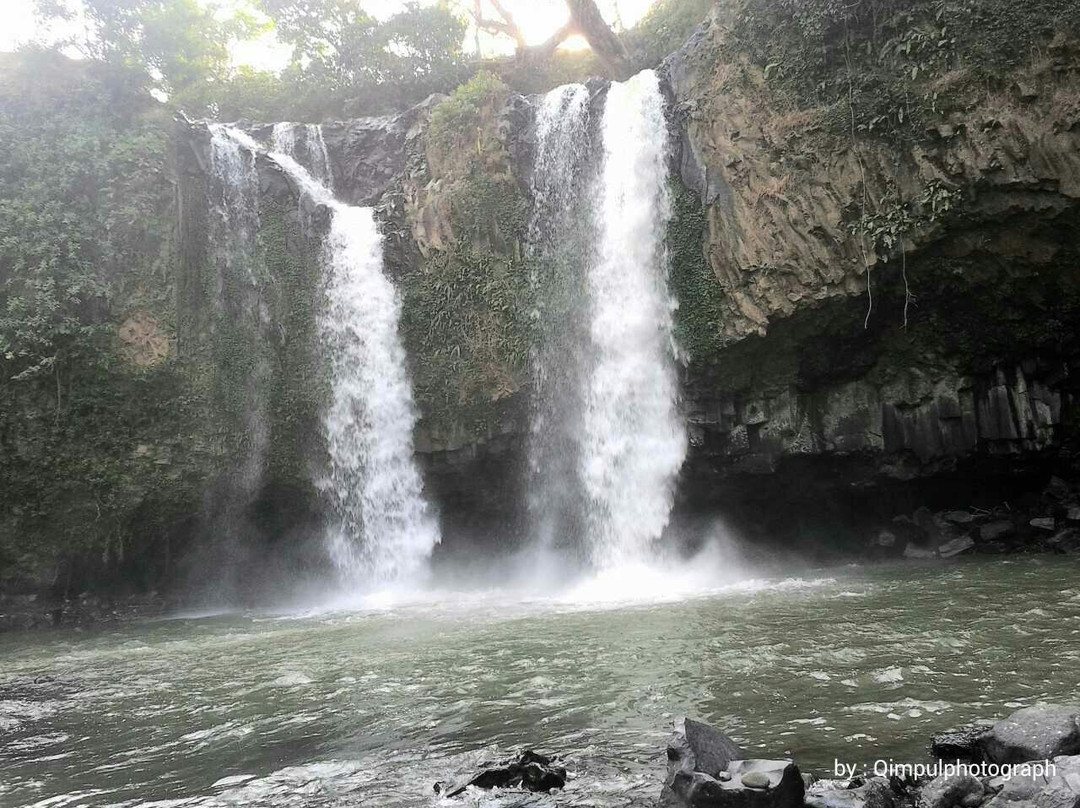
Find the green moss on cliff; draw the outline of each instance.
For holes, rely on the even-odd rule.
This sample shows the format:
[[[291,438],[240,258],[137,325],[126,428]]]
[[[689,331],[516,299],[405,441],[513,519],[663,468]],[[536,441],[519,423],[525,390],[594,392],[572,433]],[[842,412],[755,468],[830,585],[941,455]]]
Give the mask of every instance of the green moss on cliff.
[[[317,267],[322,266],[317,246],[304,237],[296,207],[284,207],[281,201],[263,195],[257,244],[260,265],[266,270],[267,305],[274,332],[269,409],[271,430],[267,473],[277,482],[287,481],[304,486],[309,485],[307,461],[317,453],[324,443],[319,414],[329,396],[329,381],[318,345],[318,310],[322,297],[321,277]]]
[[[124,70],[68,60],[50,52],[6,56],[0,68],[0,272],[0,491],[0,589],[84,586],[125,569],[133,586],[142,585],[171,561],[162,547],[174,522],[198,509],[201,483],[217,457],[199,421],[206,395],[176,357],[172,291],[175,210],[168,166],[169,119],[161,105],[132,88]]]
[[[724,293],[705,256],[706,233],[707,223],[705,211],[697,195],[686,187],[676,176],[669,181],[673,207],[673,214],[666,231],[666,246],[668,251],[670,287],[680,305],[675,315],[676,337],[680,347],[687,351],[692,359],[708,357],[723,347],[720,323],[724,308]]]

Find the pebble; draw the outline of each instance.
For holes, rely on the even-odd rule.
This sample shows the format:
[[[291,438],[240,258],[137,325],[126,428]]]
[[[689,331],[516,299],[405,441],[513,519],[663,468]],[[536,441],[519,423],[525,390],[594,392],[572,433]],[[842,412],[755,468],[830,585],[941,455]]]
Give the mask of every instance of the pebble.
[[[742,776],[741,780],[742,784],[750,788],[768,788],[770,784],[769,776],[761,772],[750,772]]]

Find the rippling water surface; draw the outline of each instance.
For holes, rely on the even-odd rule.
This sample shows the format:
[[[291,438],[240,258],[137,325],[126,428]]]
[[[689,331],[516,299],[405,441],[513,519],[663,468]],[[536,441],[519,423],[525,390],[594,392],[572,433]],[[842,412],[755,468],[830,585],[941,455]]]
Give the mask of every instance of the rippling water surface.
[[[650,805],[660,790],[665,739],[675,718],[687,713],[722,727],[755,753],[794,756],[804,769],[824,769],[835,757],[854,762],[921,759],[931,731],[978,718],[992,718],[1034,701],[1075,699],[1080,687],[1080,564],[1076,559],[1033,557],[942,566],[894,566],[816,571],[797,578],[751,581],[679,599],[596,603],[585,593],[569,598],[521,601],[495,594],[357,611],[288,616],[237,616],[171,620],[112,628],[101,633],[58,633],[0,637],[0,806],[133,805],[445,806],[457,805]],[[572,777],[565,792],[551,798],[503,794],[439,801],[432,782],[452,780],[524,746],[564,755]]]

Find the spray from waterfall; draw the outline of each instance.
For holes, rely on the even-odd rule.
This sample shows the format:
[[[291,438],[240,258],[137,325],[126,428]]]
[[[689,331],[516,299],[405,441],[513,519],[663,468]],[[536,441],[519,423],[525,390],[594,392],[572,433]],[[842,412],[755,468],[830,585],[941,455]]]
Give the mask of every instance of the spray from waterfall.
[[[331,219],[323,250],[327,277],[326,302],[319,326],[327,350],[331,375],[331,402],[324,419],[329,455],[329,470],[321,485],[332,499],[340,521],[330,534],[329,549],[338,569],[348,579],[379,583],[406,580],[422,574],[433,549],[440,539],[436,521],[423,495],[422,481],[413,459],[413,430],[416,419],[405,353],[397,332],[401,306],[396,290],[382,270],[382,240],[372,210],[338,203],[329,188],[298,162],[295,124],[274,130],[275,149],[269,155],[312,201],[331,210]],[[328,178],[331,174],[321,134],[304,127],[306,160]],[[228,136],[253,153],[260,145],[240,130],[227,128]]]

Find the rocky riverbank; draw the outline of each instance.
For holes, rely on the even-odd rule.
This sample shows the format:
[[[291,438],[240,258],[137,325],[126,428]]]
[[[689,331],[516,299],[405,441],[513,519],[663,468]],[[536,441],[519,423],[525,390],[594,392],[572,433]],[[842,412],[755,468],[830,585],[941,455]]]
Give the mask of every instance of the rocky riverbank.
[[[1027,497],[1015,503],[1003,502],[991,508],[969,507],[934,512],[924,506],[909,514],[900,514],[871,534],[867,551],[873,557],[900,557],[912,559],[951,558],[964,554],[976,553],[993,555],[1023,552],[1046,552],[1068,554],[1080,552],[1080,486],[1055,476],[1040,494]]]
[[[62,627],[69,628],[86,628],[96,625],[135,621],[159,617],[170,609],[172,604],[155,592],[146,594],[123,597],[106,598],[86,593],[74,598],[56,599],[35,595],[0,595],[0,634],[7,632],[38,630]]]
[[[896,761],[836,762],[834,769],[840,779],[820,779],[800,771],[794,759],[750,759],[733,739],[703,723],[687,718],[674,733],[666,748],[667,772],[656,808],[984,808],[1080,808],[1080,706],[1041,704],[1019,710],[997,723],[949,730],[932,737],[930,749],[937,762]],[[462,785],[450,789],[436,782],[434,791],[450,798],[495,788],[511,788],[549,793],[565,786],[566,770],[552,765],[554,760],[528,751],[517,762],[479,772]]]

